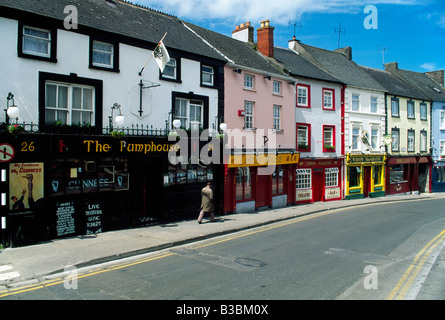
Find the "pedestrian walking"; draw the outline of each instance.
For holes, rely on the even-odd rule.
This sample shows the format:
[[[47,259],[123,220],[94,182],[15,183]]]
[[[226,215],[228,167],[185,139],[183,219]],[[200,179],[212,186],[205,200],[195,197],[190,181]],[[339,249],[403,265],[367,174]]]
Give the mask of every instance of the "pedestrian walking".
[[[210,214],[210,218],[212,222],[215,221],[214,216],[213,195],[212,186],[212,182],[208,182],[206,186],[201,190],[201,210],[199,214],[198,221],[199,224],[201,224],[205,213],[209,213]]]

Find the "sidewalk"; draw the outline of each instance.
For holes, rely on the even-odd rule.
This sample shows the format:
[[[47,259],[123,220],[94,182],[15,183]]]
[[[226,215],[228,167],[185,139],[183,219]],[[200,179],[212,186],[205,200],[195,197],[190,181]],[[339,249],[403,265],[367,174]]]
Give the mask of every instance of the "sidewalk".
[[[445,194],[441,193],[433,194],[409,195],[401,195],[353,200],[345,200],[329,202],[320,202],[277,209],[272,209],[250,213],[232,214],[217,217],[217,222],[208,222],[204,219],[203,224],[199,225],[196,220],[178,222],[141,228],[116,231],[103,233],[96,236],[80,236],[72,238],[55,240],[47,243],[17,248],[8,248],[0,251],[0,269],[8,268],[18,276],[12,279],[0,279],[0,287],[6,285],[31,279],[63,271],[65,267],[71,266],[82,267],[87,266],[154,251],[247,229],[271,223],[328,210],[351,207],[373,203],[378,203],[415,200],[433,198],[445,198]]]

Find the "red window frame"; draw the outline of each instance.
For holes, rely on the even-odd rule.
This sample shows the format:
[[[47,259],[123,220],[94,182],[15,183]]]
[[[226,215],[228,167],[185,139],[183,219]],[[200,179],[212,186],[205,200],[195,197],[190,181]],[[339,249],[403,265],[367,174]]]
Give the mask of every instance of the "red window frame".
[[[307,123],[296,123],[296,149],[297,151],[306,152],[310,152],[311,150],[311,124]],[[303,127],[307,127],[307,136],[308,134],[307,141],[308,143],[306,148],[299,147],[298,136],[298,130],[299,126]]]
[[[335,99],[335,89],[329,88],[322,88],[322,102],[323,110],[335,111],[336,110]],[[332,107],[330,108],[326,107],[325,104],[324,98],[325,92],[331,92],[332,94]]]
[[[296,105],[297,107],[306,108],[311,108],[311,87],[310,85],[302,84],[297,84],[296,101]],[[307,90],[307,105],[299,105],[298,100],[298,87],[305,87]]]
[[[323,125],[323,152],[335,152],[336,150],[336,130],[335,126],[329,125]],[[332,149],[330,148],[326,148],[325,139],[325,130],[329,128],[332,129]]]

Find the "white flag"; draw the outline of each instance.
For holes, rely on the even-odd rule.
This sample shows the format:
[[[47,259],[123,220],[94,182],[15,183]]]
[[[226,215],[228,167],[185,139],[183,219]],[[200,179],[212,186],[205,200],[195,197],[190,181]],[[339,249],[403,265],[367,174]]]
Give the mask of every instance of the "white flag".
[[[162,41],[163,40],[161,40],[156,48],[154,49],[153,54],[161,72],[161,74],[164,70],[166,64],[170,61],[170,57],[166,48]]]

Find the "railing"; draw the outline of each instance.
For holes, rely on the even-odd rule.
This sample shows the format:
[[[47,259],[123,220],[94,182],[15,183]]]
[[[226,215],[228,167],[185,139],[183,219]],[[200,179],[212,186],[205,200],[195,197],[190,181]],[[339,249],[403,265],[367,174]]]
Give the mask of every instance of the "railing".
[[[84,126],[78,125],[47,124],[43,126],[33,123],[15,123],[8,125],[1,123],[0,126],[0,133],[11,133],[22,134],[60,134],[83,135],[107,135],[116,131],[123,132],[127,136],[154,136],[163,137],[168,135],[169,131],[165,128],[161,129],[155,128],[151,125],[145,125],[134,124],[128,127],[113,128],[107,127],[102,128],[93,126],[85,125]],[[8,130],[12,129],[12,131]]]

